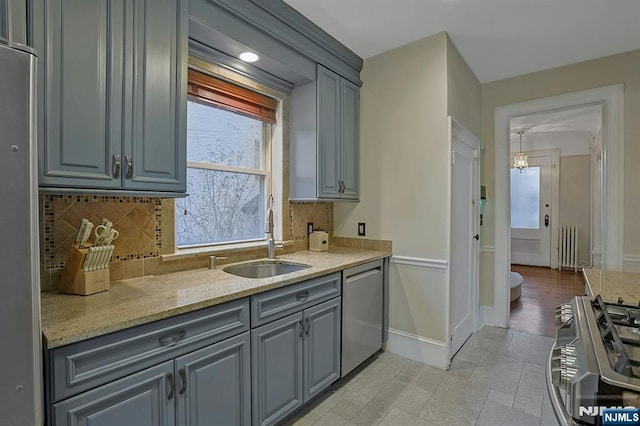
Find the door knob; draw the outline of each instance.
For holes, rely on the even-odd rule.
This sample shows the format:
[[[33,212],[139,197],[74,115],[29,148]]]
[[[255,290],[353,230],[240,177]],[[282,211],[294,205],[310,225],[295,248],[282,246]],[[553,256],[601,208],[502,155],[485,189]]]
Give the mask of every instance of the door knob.
[[[546,228],[547,227],[549,226],[549,220],[550,218],[548,214],[546,214],[544,218],[544,222]]]
[[[476,240],[479,240],[479,234],[477,234],[472,237]]]

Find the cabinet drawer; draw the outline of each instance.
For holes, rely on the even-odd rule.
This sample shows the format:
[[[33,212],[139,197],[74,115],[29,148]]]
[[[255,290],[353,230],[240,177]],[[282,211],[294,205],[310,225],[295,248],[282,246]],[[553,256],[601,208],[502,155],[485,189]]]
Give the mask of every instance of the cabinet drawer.
[[[249,329],[249,302],[247,297],[239,300],[184,314],[54,349],[49,352],[49,365],[52,370],[47,372],[51,380],[51,402],[57,402],[68,397],[133,373],[142,369],[187,353],[238,334]]]
[[[341,294],[341,274],[338,272],[267,292],[253,296],[251,299],[251,326],[255,327],[283,317],[290,314],[330,299]]]

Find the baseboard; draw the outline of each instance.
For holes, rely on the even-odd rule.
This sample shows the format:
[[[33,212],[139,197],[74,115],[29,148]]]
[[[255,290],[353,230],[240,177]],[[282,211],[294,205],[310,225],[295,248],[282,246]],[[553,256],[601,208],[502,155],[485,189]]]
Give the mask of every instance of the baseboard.
[[[495,324],[494,311],[493,306],[481,305],[478,313],[479,315],[478,322],[479,330],[484,325],[491,325]]]
[[[444,342],[431,339],[394,329],[389,327],[387,347],[388,352],[432,366],[444,370],[448,368],[449,361],[448,358],[448,345]]]

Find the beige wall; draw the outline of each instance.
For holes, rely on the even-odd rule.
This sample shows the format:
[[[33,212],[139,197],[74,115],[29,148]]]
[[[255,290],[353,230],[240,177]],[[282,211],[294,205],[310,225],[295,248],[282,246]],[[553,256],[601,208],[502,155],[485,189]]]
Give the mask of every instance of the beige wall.
[[[357,222],[367,223],[367,238],[393,240],[395,253],[400,255],[443,259],[447,257],[446,247],[441,243],[448,237],[444,225],[448,220],[445,207],[447,196],[445,191],[434,188],[434,184],[442,185],[447,173],[447,164],[443,159],[448,157],[446,107],[447,92],[446,77],[446,35],[441,33],[365,60],[361,76],[364,84],[361,90],[360,135],[360,203],[334,203],[335,235],[347,237],[357,236]]]
[[[487,186],[488,202],[482,234],[483,246],[494,246],[494,217],[492,198],[495,199],[494,189],[494,112],[496,107],[516,103],[620,83],[624,83],[624,145],[625,157],[624,178],[625,182],[624,195],[624,244],[625,256],[640,256],[640,222],[634,219],[640,209],[640,185],[635,184],[640,177],[640,170],[633,164],[640,156],[640,71],[640,50],[630,52],[512,78],[488,83],[482,85],[482,140],[487,145],[482,168],[482,183]],[[493,275],[481,271],[481,303],[485,305],[493,305]],[[486,266],[494,254],[487,252],[482,254],[481,265]]]
[[[452,115],[472,132],[480,136],[480,84],[444,32],[387,52],[366,60],[361,76],[364,84],[361,90],[361,112],[360,203],[334,203],[335,236],[356,237],[358,222],[367,222],[367,237],[393,241],[394,255],[444,261],[449,261],[449,149],[447,115]],[[390,275],[390,328],[446,342],[448,310],[448,271],[424,266],[414,266],[392,263]]]
[[[480,139],[481,133],[481,85],[451,40],[447,36],[447,86],[448,90],[447,105],[448,114],[455,118],[455,119]]]
[[[588,265],[590,261],[590,231],[591,221],[590,217],[591,205],[591,184],[590,179],[591,159],[590,155],[578,155],[574,156],[560,157],[560,224],[565,225],[574,225],[578,226],[578,261],[582,264]]]

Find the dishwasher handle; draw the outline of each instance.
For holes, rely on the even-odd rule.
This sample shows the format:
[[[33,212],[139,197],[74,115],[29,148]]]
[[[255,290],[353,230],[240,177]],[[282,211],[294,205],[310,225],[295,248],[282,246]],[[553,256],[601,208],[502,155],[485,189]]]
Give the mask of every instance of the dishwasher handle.
[[[378,267],[376,268],[361,272],[351,276],[348,276],[345,281],[345,284],[349,284],[349,283],[363,279],[383,272],[381,267]]]

